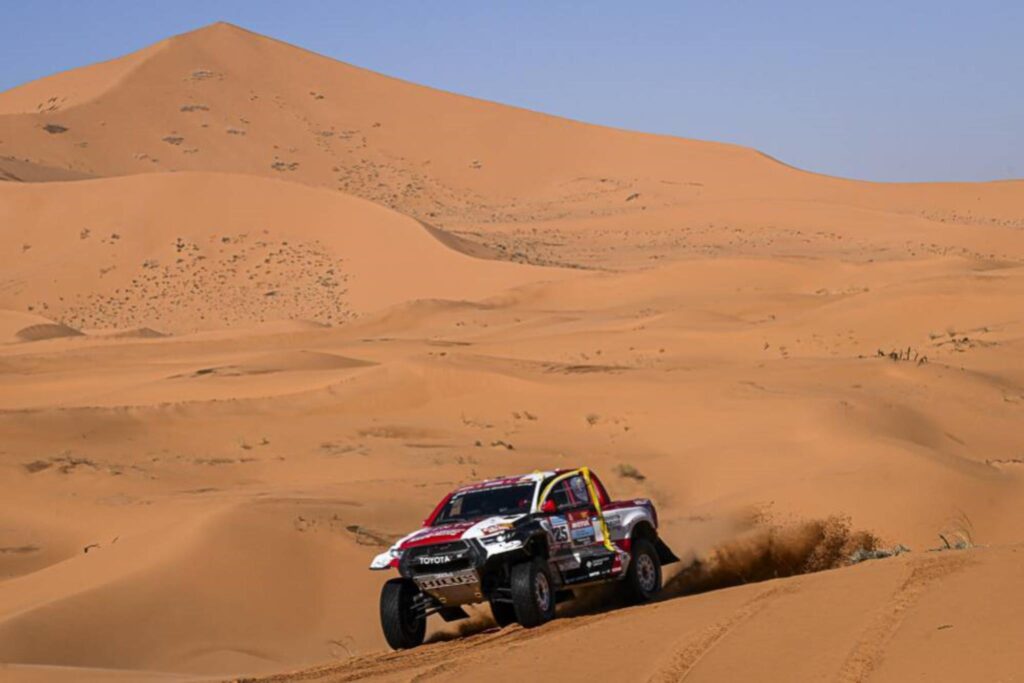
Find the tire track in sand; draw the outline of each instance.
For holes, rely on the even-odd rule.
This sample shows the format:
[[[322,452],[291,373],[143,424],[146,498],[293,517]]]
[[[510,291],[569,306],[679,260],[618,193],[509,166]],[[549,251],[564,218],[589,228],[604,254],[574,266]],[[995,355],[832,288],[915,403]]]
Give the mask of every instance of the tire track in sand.
[[[743,604],[730,615],[706,628],[683,644],[681,649],[676,649],[667,663],[658,668],[652,676],[648,679],[649,683],[669,683],[684,680],[706,655],[713,650],[720,641],[737,627],[754,617],[780,596],[794,592],[797,588],[792,585],[774,587],[761,592]]]
[[[914,565],[907,577],[893,593],[884,607],[878,611],[837,672],[834,680],[843,683],[859,683],[867,680],[883,660],[887,646],[904,620],[908,611],[932,585],[963,568],[969,561],[963,556],[930,558]]]
[[[440,663],[418,671],[413,677],[409,679],[409,683],[420,683],[439,678],[457,678],[458,673],[484,665],[489,658],[493,658],[494,654],[491,650],[495,647],[501,647],[505,653],[536,638],[547,637],[567,631],[577,631],[615,616],[616,610],[571,617],[561,617],[538,628],[525,629],[515,626],[493,633],[494,637],[485,642],[486,648],[478,645],[459,648],[465,655],[457,658],[447,657]],[[473,679],[473,675],[468,676]]]
[[[614,611],[570,618],[558,619],[535,629],[524,629],[515,625],[501,629],[490,629],[477,634],[455,638],[449,641],[430,644],[409,650],[361,655],[339,662],[296,671],[249,678],[233,679],[239,683],[293,683],[299,681],[327,681],[341,683],[386,677],[392,680],[422,681],[441,676],[449,677],[462,668],[474,666],[492,656],[494,649],[518,645],[559,632],[580,628],[613,616]]]
[[[449,678],[459,671],[476,666],[493,654],[493,649],[527,644],[531,640],[564,631],[588,627],[613,616],[613,612],[556,620],[537,629],[523,629],[515,626],[499,630],[489,630],[481,633],[406,651],[361,655],[345,661],[293,672],[240,680],[267,683],[291,683],[297,681],[357,681],[381,677],[420,681],[441,677]],[[961,557],[935,557],[913,566],[908,576],[893,593],[884,609],[877,613],[838,671],[835,679],[843,683],[865,681],[883,658],[885,647],[902,622],[908,609],[936,582],[961,568],[967,561]],[[647,681],[661,683],[684,680],[694,669],[726,636],[770,606],[777,599],[799,589],[791,584],[772,587],[753,596],[729,615],[682,642]]]

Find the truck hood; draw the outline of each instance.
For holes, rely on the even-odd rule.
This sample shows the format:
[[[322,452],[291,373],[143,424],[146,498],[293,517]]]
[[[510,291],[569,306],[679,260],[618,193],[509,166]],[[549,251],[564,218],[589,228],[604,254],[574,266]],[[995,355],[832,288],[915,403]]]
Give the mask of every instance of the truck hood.
[[[478,539],[497,535],[512,528],[516,521],[527,516],[525,513],[515,515],[493,516],[480,520],[452,523],[427,527],[415,531],[400,539],[387,551],[375,557],[371,565],[370,569],[382,569],[392,566],[396,566],[403,550],[415,547],[469,539]]]
[[[396,548],[403,549],[424,545],[448,542],[459,540],[484,537],[498,534],[511,528],[515,521],[527,516],[523,514],[505,516],[495,516],[477,521],[458,522],[428,527],[416,531],[399,540],[396,544]]]

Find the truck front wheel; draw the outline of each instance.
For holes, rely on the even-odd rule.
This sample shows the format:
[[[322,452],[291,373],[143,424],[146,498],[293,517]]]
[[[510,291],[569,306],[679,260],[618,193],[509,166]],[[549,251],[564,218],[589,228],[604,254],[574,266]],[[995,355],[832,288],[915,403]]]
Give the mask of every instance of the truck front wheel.
[[[387,581],[383,586],[380,598],[380,616],[383,633],[388,644],[394,649],[408,649],[421,645],[424,641],[426,626],[426,618],[415,609],[415,598],[421,593],[415,583],[407,579],[397,578]]]
[[[546,561],[540,558],[535,558],[531,561],[513,565],[511,572],[511,594],[516,620],[525,628],[535,627],[553,619],[555,611],[555,597],[550,572]]]

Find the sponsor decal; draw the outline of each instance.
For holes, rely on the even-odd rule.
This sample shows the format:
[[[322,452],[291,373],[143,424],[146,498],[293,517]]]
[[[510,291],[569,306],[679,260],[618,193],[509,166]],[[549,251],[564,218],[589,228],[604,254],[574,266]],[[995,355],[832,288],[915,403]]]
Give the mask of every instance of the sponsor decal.
[[[473,524],[459,524],[457,525],[450,525],[438,527],[433,527],[414,534],[408,538],[406,542],[420,541],[440,537],[459,537]]]
[[[561,571],[566,571],[578,569],[580,564],[578,559],[575,556],[569,555],[557,561],[557,565]]]
[[[563,516],[557,515],[553,515],[549,518],[551,525],[563,525],[567,524],[567,519]]]
[[[612,572],[613,564],[613,556],[601,556],[603,557],[591,558],[585,561],[583,569],[586,573],[587,578],[595,578],[608,575]]]
[[[426,590],[443,588],[477,583],[478,578],[474,570],[450,574],[436,575],[427,577],[417,578],[416,582],[421,589]]]
[[[590,519],[581,519],[579,520],[574,520],[571,524],[571,528],[575,529],[592,526]]]
[[[600,554],[602,555],[584,557],[576,568],[563,567],[564,580],[566,585],[571,585],[608,577],[614,573],[614,556],[609,554]]]
[[[583,528],[577,528],[572,530],[571,534],[574,541],[578,542],[586,540],[591,540],[595,537],[594,531],[592,526],[589,525]]]

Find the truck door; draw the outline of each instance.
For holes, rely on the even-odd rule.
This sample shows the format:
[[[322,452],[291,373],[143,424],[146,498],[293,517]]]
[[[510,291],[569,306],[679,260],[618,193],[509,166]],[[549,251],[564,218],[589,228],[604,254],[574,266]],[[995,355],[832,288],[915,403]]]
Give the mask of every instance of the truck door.
[[[547,497],[555,503],[555,511],[550,519],[557,539],[573,550],[582,550],[603,544],[602,529],[598,518],[596,509],[592,503],[585,479],[581,474],[575,474],[555,484]]]

